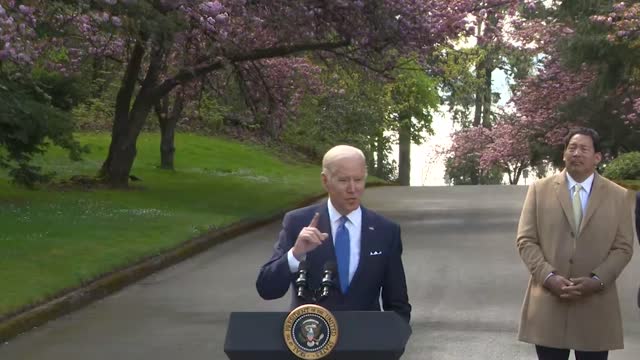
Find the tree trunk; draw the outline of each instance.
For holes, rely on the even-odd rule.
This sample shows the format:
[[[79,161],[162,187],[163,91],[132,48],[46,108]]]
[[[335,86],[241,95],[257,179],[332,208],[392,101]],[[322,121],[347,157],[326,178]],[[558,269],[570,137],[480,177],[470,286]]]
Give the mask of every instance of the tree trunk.
[[[267,122],[267,132],[271,139],[275,140],[279,139],[282,133],[284,120],[281,114],[273,110],[270,110],[267,112],[265,121]]]
[[[483,102],[484,98],[482,88],[483,87],[478,85],[475,92],[475,109],[474,114],[473,127],[477,127],[481,125],[482,115]],[[484,58],[480,58],[476,64],[475,69],[475,75],[479,85],[482,82],[483,78],[483,71],[485,67]],[[476,34],[479,39],[482,34],[483,26],[483,21],[479,21],[476,28]],[[482,45],[478,44],[478,48]]]
[[[487,110],[488,106],[485,102],[486,98],[486,90],[483,85],[476,88],[475,99],[475,110],[474,114],[473,127],[479,127],[483,125],[483,115]],[[473,160],[475,165],[471,171],[470,178],[472,185],[479,185],[482,175],[478,169],[479,165],[478,161]],[[479,80],[486,80],[485,74],[486,66],[486,62],[484,58],[476,64],[476,78]]]
[[[517,185],[524,169],[526,168],[526,162],[523,162],[516,167],[514,180],[513,185]]]
[[[482,86],[477,86],[475,94],[475,109],[474,114],[473,127],[479,127],[482,123],[483,106],[484,94],[485,93]],[[483,79],[484,61],[480,60],[476,66],[476,78],[479,80]]]
[[[485,128],[492,128],[491,118],[492,98],[492,77],[493,67],[491,59],[487,59],[484,63],[485,68],[484,71],[484,94],[482,114],[482,123]]]
[[[130,168],[126,167],[126,159],[135,157],[135,143],[132,145],[126,141],[128,129],[130,105],[138,75],[140,71],[145,51],[143,44],[143,40],[137,40],[135,44],[119,89],[116,99],[114,121],[112,128],[111,142],[108,154],[99,172],[99,176],[115,187],[126,187],[128,184],[128,177]]]
[[[135,46],[121,85],[116,101],[116,109],[112,134],[112,138],[108,156],[101,168],[100,176],[113,187],[120,188],[127,187],[130,172],[137,153],[136,146],[137,139],[148,116],[153,106],[157,101],[153,91],[156,85],[164,59],[164,52],[160,47],[154,48],[150,58],[149,68],[131,109],[129,108],[137,80],[137,76],[141,68],[142,61],[145,51],[141,40],[138,40]]]
[[[161,133],[161,142],[160,147],[161,161],[160,168],[167,170],[174,170],[175,140],[175,130],[176,122],[172,119],[168,119],[165,123],[160,125]]]
[[[477,169],[479,169],[479,165],[476,159],[473,160],[474,166],[471,170],[471,172],[469,175],[470,180],[472,185],[476,185],[480,184],[481,174],[480,170]]]
[[[177,124],[184,108],[185,100],[184,91],[179,91],[176,95],[172,106],[169,105],[169,95],[166,95],[162,101],[155,106],[161,132],[161,141],[160,148],[161,160],[160,169],[174,170],[175,144],[175,131]]]
[[[259,49],[255,49],[247,53],[230,54],[225,60],[216,59],[215,61],[181,69],[173,76],[166,79],[159,83],[160,74],[165,64],[166,51],[172,46],[170,39],[157,38],[151,54],[146,75],[135,98],[132,107],[131,103],[147,46],[148,34],[141,34],[140,38],[137,39],[128,62],[116,100],[112,138],[107,157],[99,172],[99,176],[114,187],[127,187],[129,176],[136,154],[136,142],[146,119],[153,106],[164,96],[171,92],[175,87],[185,84],[214,71],[222,69],[229,63],[237,63],[268,58],[280,57],[300,52],[333,49],[345,47],[351,43],[347,40],[324,43],[309,43]]]
[[[101,172],[102,176],[112,187],[119,188],[126,188],[128,184],[129,175],[137,154],[136,143],[145,121],[152,107],[149,95],[138,94],[136,102],[140,102],[137,106],[135,105],[130,115],[124,119],[116,117],[116,122],[121,123],[126,122],[127,126],[115,126],[115,124],[108,156],[103,164]]]
[[[376,174],[379,178],[383,179],[385,178],[384,173],[384,169],[385,149],[383,135],[379,133],[376,143],[377,143],[376,152],[377,152],[376,159]]]
[[[127,142],[126,139],[126,133],[120,132],[112,132],[112,139],[107,158],[103,164],[100,173],[101,177],[114,188],[126,188],[128,185],[128,179],[131,167],[136,154],[135,143]]]
[[[410,159],[411,137],[411,128],[410,119],[405,119],[404,122],[401,118],[401,125],[399,128],[399,181],[400,185],[409,186],[410,184]]]
[[[506,168],[508,176],[509,184],[512,185],[514,184],[514,175],[510,168],[507,165],[507,168]]]
[[[367,170],[374,174],[376,173],[375,166],[375,159],[374,155],[376,147],[375,140],[369,138],[369,144],[363,149],[362,150],[365,155]]]

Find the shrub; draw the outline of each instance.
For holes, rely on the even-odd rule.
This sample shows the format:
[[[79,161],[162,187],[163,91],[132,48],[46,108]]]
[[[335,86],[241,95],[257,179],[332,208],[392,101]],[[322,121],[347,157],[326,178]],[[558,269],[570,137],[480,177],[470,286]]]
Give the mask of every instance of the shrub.
[[[50,174],[41,174],[39,167],[29,164],[35,155],[44,153],[47,147],[52,143],[67,149],[72,159],[78,159],[81,153],[86,151],[73,137],[73,124],[68,113],[52,105],[50,96],[41,89],[36,83],[29,81],[17,81],[6,76],[0,75],[0,168],[8,169],[13,181],[26,186],[31,187],[50,178]]]
[[[610,162],[605,168],[603,175],[608,178],[615,180],[627,180],[640,179],[640,152],[629,152],[619,156]]]

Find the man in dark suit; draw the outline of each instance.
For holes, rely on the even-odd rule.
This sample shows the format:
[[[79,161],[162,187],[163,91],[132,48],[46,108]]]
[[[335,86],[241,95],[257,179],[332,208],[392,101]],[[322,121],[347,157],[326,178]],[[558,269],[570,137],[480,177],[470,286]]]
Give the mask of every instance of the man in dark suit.
[[[409,303],[405,275],[401,257],[402,251],[400,227],[391,221],[360,205],[360,199],[364,191],[367,173],[365,157],[359,149],[345,145],[339,145],[329,150],[323,158],[322,183],[328,194],[328,200],[321,203],[289,212],[285,215],[282,228],[271,259],[261,267],[256,283],[257,290],[261,297],[267,300],[281,298],[294,285],[300,261],[305,261],[308,266],[308,288],[315,289],[320,288],[325,264],[331,262],[337,264],[337,285],[320,304],[330,310],[381,311],[395,311],[409,323],[411,307]],[[296,292],[292,291],[292,308],[304,304],[305,300],[298,298]]]
[[[636,194],[636,207],[635,211],[636,225],[636,230],[638,239],[640,242],[640,192],[639,190]]]
[[[636,238],[638,238],[638,242],[640,242],[640,192],[639,190],[636,194]],[[640,308],[640,288],[638,288],[638,308]]]

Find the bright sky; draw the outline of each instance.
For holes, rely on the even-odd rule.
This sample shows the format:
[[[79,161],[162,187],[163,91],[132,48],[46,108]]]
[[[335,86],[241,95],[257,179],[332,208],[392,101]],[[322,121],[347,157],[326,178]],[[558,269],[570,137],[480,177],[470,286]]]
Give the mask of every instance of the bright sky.
[[[411,152],[411,171],[410,182],[411,186],[439,186],[446,185],[444,178],[445,169],[444,166],[444,159],[438,155],[438,149],[445,149],[449,147],[451,142],[450,135],[454,130],[447,106],[442,106],[439,114],[435,115],[432,126],[436,134],[429,137],[426,142],[421,145],[412,145]],[[493,71],[492,78],[492,91],[500,94],[500,100],[497,106],[505,106],[511,96],[509,88],[507,75],[503,71],[498,69]],[[475,46],[476,41],[476,37],[467,37],[457,45],[460,47],[468,47]],[[527,185],[533,179],[531,177],[527,179],[521,178],[519,184]],[[396,145],[393,149],[395,159],[398,160],[398,151]],[[545,0],[545,6],[551,6],[553,1],[549,0]],[[508,183],[508,178],[506,174],[503,183]]]
[[[410,180],[411,186],[441,186],[446,185],[444,178],[445,169],[444,164],[444,159],[438,155],[438,148],[448,148],[451,142],[450,135],[454,130],[452,121],[448,112],[448,107],[442,106],[440,110],[440,114],[434,115],[433,126],[435,134],[429,137],[426,142],[421,145],[412,145],[411,152],[411,173]],[[505,105],[511,95],[508,87],[506,74],[501,70],[495,70],[492,77],[493,79],[492,91],[500,93],[500,98],[499,105]],[[398,160],[397,146],[393,146],[394,158]]]

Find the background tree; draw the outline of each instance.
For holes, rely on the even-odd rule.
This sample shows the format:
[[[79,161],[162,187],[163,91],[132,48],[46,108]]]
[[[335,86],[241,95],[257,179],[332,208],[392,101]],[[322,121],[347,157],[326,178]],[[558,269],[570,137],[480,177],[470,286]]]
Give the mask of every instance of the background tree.
[[[561,2],[548,7],[541,4],[531,9],[532,23],[540,22],[544,26],[535,31],[526,29],[520,33],[523,39],[533,40],[541,44],[536,49],[541,56],[539,71],[519,83],[513,101],[520,119],[527,124],[525,128],[531,133],[529,140],[532,149],[531,160],[534,165],[546,161],[558,168],[562,166],[559,149],[563,138],[571,127],[586,126],[596,129],[604,138],[603,148],[607,158],[638,148],[640,141],[634,106],[637,62],[637,50],[633,46],[633,40],[622,30],[616,28],[616,18],[626,23],[624,12],[628,7],[595,0],[582,2]]]
[[[455,124],[462,129],[477,127],[492,128],[499,112],[495,105],[500,99],[498,93],[494,92],[493,81],[496,70],[504,72],[508,78],[517,79],[525,77],[532,64],[528,52],[513,44],[513,40],[506,29],[510,28],[513,23],[521,19],[513,6],[502,6],[484,9],[476,13],[472,24],[473,36],[461,39],[455,46],[444,47],[438,62],[441,69],[444,98],[444,103],[449,107]],[[456,180],[451,179],[454,183],[460,179],[470,179],[471,184],[480,184],[494,181],[483,177],[488,169],[479,163],[479,157],[458,151],[450,151],[448,156],[468,156],[464,159],[456,159],[446,162],[447,174],[456,174]],[[463,177],[459,174],[464,170],[472,171]],[[457,166],[461,169],[449,169],[448,166]],[[467,135],[453,138],[464,140]],[[477,134],[482,132],[471,132]]]
[[[395,71],[394,79],[386,85],[390,100],[387,112],[392,126],[388,129],[398,133],[399,156],[398,181],[400,185],[410,185],[410,166],[411,158],[410,151],[412,143],[421,144],[425,136],[434,134],[431,126],[433,118],[432,113],[437,110],[440,100],[438,93],[436,80],[428,76],[425,71],[414,60]]]
[[[73,121],[68,111],[86,98],[82,84],[88,80],[80,73],[75,76],[65,76],[65,65],[72,65],[66,52],[56,47],[60,43],[52,39],[53,31],[38,22],[35,8],[26,4],[18,4],[14,1],[3,1],[0,5],[0,110],[0,167],[7,168],[14,181],[23,185],[32,186],[50,178],[52,174],[41,174],[40,168],[31,164],[32,158],[37,154],[43,153],[50,143],[66,148],[71,158],[78,158],[83,150],[73,138]],[[50,15],[43,11],[41,18],[45,19]]]
[[[160,2],[137,1],[104,5],[124,23],[115,34],[123,38],[130,49],[126,70],[117,99],[111,147],[101,170],[102,177],[114,186],[126,186],[129,173],[135,157],[135,141],[154,103],[177,87],[227,67],[272,58],[284,57],[304,51],[330,51],[335,56],[366,64],[372,56],[390,56],[416,50],[424,51],[464,29],[464,18],[473,5],[469,2],[455,1],[457,6],[451,7],[446,3],[390,1],[372,2],[301,2],[273,1],[268,4],[229,0],[222,2],[197,2],[171,5]],[[185,22],[199,24],[204,44],[196,65],[178,70],[165,79],[161,77],[163,64],[185,29]],[[137,80],[140,75],[143,80],[136,92]],[[383,50],[393,45],[394,53]]]
[[[321,89],[318,94],[308,94],[304,97],[297,117],[291,120],[284,133],[283,140],[292,145],[299,151],[318,160],[324,152],[337,143],[349,143],[364,150],[367,159],[369,173],[385,179],[396,180],[395,165],[391,156],[391,146],[393,139],[385,130],[390,127],[388,113],[391,104],[388,90],[385,86],[385,80],[378,73],[347,63],[338,64],[326,63],[326,67],[321,73],[320,78],[322,82]]]

